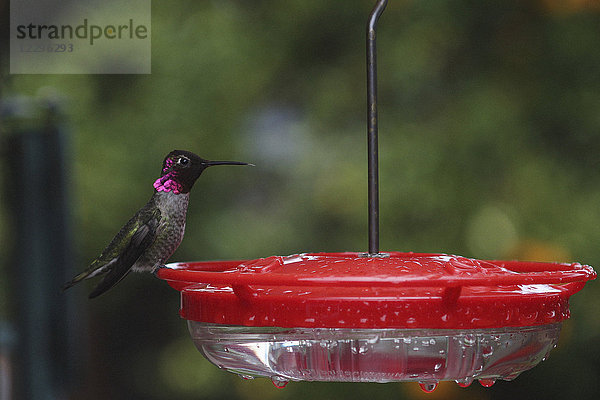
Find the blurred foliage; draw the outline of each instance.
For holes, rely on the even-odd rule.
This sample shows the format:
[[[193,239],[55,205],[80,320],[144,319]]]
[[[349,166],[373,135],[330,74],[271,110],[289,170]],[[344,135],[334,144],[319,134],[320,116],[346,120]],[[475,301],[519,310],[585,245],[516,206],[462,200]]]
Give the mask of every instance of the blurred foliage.
[[[373,1],[263,0],[175,1],[152,3],[152,75],[3,75],[2,93],[34,95],[52,90],[64,96],[72,133],[73,183],[81,269],[100,252],[120,226],[147,200],[165,154],[175,148],[189,149],[211,159],[238,159],[256,164],[255,168],[224,168],[207,171],[193,189],[185,240],[171,260],[239,259],[308,251],[365,250],[367,244],[364,26]],[[581,262],[599,266],[600,218],[600,47],[598,43],[600,9],[595,2],[580,0],[483,1],[479,0],[391,0],[380,21],[379,42],[381,229],[381,249],[453,253],[482,258],[513,258]],[[90,359],[81,359],[88,376],[73,398],[104,399],[178,399],[423,398],[598,398],[600,366],[600,290],[595,282],[573,298],[571,315],[559,344],[546,362],[511,382],[500,382],[488,389],[443,384],[431,395],[422,394],[416,384],[349,384],[293,383],[278,391],[267,380],[243,381],[212,366],[196,351],[177,312],[178,294],[151,276],[131,276],[107,295],[87,303],[87,287],[72,289],[89,310]],[[4,244],[10,235],[1,223],[0,238]]]

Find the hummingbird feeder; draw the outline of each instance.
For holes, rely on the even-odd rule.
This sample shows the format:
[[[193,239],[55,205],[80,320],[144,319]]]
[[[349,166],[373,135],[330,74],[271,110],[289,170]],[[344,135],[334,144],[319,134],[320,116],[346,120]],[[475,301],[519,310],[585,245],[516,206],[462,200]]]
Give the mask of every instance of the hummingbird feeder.
[[[378,176],[376,42],[376,24],[386,5],[387,0],[379,0],[371,13],[367,28],[368,176],[369,219],[369,252],[312,253],[270,257],[254,260],[172,263],[158,270],[157,275],[181,293],[180,315],[187,320],[190,333],[198,350],[215,365],[246,378],[268,377],[280,388],[290,381],[389,382],[417,381],[425,392],[432,392],[439,381],[448,379],[466,387],[474,380],[487,387],[499,379],[510,380],[544,360],[557,343],[563,320],[569,318],[569,297],[583,288],[586,281],[597,278],[595,271],[589,266],[579,264],[480,260],[451,255],[404,252],[379,252],[378,234]]]

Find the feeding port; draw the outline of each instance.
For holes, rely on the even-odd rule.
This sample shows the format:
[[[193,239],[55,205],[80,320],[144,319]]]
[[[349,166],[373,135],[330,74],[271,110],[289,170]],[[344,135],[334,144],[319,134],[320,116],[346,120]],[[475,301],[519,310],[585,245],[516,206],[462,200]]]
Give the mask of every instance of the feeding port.
[[[568,299],[596,275],[591,267],[578,264],[478,260],[448,255],[391,252],[369,257],[360,253],[316,253],[242,261],[176,263],[159,270],[158,275],[181,293],[181,316],[186,319],[195,345],[206,358],[219,367],[247,378],[264,377],[272,379],[276,386],[283,386],[289,381],[391,382],[398,381],[417,381],[425,391],[432,391],[440,380],[450,380],[467,387],[474,379],[489,387],[498,379],[511,380],[546,358],[557,342],[563,320],[569,317]]]

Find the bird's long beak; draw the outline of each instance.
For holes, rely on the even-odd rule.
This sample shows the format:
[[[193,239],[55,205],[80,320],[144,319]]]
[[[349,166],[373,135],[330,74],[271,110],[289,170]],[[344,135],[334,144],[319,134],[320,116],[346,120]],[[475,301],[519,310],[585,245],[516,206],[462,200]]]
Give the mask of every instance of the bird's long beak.
[[[233,161],[208,161],[208,160],[203,163],[206,167],[220,165],[243,165],[254,166],[254,164],[247,163],[243,162]]]

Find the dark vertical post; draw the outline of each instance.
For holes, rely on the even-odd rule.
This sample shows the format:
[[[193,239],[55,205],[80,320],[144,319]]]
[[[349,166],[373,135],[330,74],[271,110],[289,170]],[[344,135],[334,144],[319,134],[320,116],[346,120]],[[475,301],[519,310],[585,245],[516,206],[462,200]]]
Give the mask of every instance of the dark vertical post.
[[[368,146],[368,176],[369,238],[369,247],[368,254],[375,255],[379,253],[379,190],[378,183],[379,179],[378,174],[378,125],[377,102],[377,66],[376,43],[376,25],[387,4],[387,0],[379,0],[374,7],[370,15],[367,27],[367,134]]]
[[[0,105],[1,121],[7,134],[3,139],[3,188],[11,224],[10,229],[13,247],[11,261],[4,268],[10,282],[10,306],[15,324],[16,333],[14,383],[15,398],[52,400],[65,397],[75,372],[73,356],[78,353],[75,349],[74,298],[66,296],[59,289],[73,269],[72,233],[69,198],[70,187],[67,140],[55,103],[23,97],[3,101]]]

